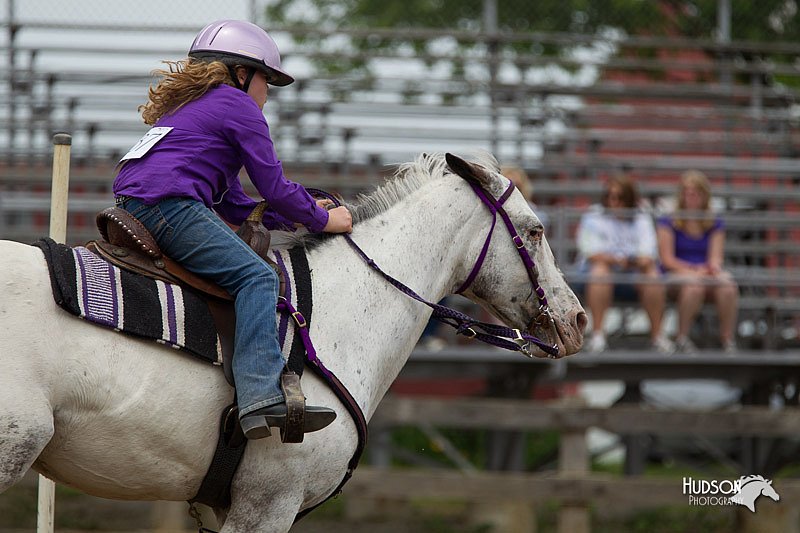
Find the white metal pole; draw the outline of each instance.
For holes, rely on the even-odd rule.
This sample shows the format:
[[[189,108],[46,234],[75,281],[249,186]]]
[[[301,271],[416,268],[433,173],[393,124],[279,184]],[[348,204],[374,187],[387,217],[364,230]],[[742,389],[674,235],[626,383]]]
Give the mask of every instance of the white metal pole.
[[[71,135],[64,133],[57,133],[53,139],[54,149],[51,194],[50,224],[49,235],[52,239],[58,242],[65,242],[66,238],[68,199]],[[40,475],[38,486],[38,502],[37,533],[52,533],[54,529],[55,483],[44,476]]]

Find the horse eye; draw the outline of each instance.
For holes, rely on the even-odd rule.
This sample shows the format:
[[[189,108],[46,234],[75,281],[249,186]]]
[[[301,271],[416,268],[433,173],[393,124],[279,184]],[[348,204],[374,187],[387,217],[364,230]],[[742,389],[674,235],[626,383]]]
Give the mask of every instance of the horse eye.
[[[529,236],[533,239],[540,239],[544,231],[544,227],[536,227],[529,230]]]

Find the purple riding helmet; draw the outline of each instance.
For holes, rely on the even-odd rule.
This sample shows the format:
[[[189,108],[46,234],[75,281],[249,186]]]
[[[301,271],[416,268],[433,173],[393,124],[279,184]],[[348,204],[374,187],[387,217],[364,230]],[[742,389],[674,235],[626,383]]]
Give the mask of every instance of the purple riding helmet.
[[[282,70],[279,50],[273,39],[260,27],[250,22],[238,20],[219,20],[205,26],[196,36],[190,48],[188,56],[202,61],[220,61],[227,65],[238,88],[246,92],[256,69],[267,74],[267,83],[277,86],[284,86],[294,82],[294,78]],[[234,71],[235,66],[242,66],[248,68],[248,77],[244,84],[240,85]]]

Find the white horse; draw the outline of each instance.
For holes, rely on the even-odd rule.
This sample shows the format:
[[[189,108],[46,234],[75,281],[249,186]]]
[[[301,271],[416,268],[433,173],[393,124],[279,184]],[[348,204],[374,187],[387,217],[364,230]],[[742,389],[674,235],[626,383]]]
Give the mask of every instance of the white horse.
[[[214,453],[220,411],[232,401],[233,393],[219,369],[184,355],[164,353],[165,347],[98,327],[66,313],[54,304],[46,263],[39,248],[0,240],[0,494],[31,468],[58,482],[99,497],[129,500],[186,500],[194,497]],[[396,178],[353,206],[355,224],[352,238],[386,271],[434,303],[465,281],[481,251],[492,217],[467,183],[449,169],[443,157],[425,155],[401,167]],[[314,316],[310,333],[321,361],[344,383],[369,419],[403,367],[430,316],[430,308],[403,295],[373,271],[337,236],[309,248],[308,261],[313,273]],[[334,407],[339,416],[329,428],[306,435],[303,444],[282,444],[277,437],[250,442],[232,485],[232,506],[215,510],[224,532],[287,532],[298,512],[324,500],[341,482],[358,440],[353,420],[333,393],[310,371],[301,380],[310,404]],[[502,222],[496,225],[483,267],[465,294],[512,327],[524,329],[537,314],[537,302],[519,255]],[[537,268],[555,320],[560,356],[576,353],[582,345],[586,315],[555,264],[540,222],[516,190],[504,205]],[[463,163],[460,170],[497,199],[510,182],[498,173],[496,162],[489,156],[481,164]]]

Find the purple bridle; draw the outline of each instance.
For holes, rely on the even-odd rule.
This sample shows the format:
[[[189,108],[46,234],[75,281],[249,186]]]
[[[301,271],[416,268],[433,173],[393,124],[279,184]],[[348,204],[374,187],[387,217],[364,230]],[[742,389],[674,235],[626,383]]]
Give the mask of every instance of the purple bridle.
[[[527,329],[530,330],[534,325],[547,331],[552,339],[557,334],[554,321],[544,291],[538,281],[539,273],[534,261],[528,252],[522,239],[518,233],[503,205],[515,190],[514,182],[510,182],[504,193],[497,200],[488,194],[479,184],[471,180],[466,180],[477,196],[492,213],[492,223],[479,256],[466,280],[455,292],[459,295],[469,288],[477,276],[486,258],[497,221],[498,213],[505,224],[517,251],[524,265],[534,293],[538,301],[537,314],[528,325]],[[558,355],[558,344],[549,345],[536,343],[545,352],[554,357]],[[526,355],[530,355],[529,351],[522,350]]]
[[[432,308],[432,318],[454,327],[457,333],[502,348],[520,352],[529,357],[533,356],[530,345],[534,344],[551,357],[558,357],[559,349],[555,342],[549,343],[518,329],[482,322],[454,309],[427,301],[406,285],[384,272],[353,240],[348,233],[343,235],[349,245],[364,259],[367,264],[387,281],[408,296]],[[537,314],[528,325],[528,331],[534,326],[544,329],[553,340],[558,336],[545,294],[538,281],[538,270],[509,216],[502,206],[515,190],[513,181],[497,201],[483,189],[477,182],[467,179],[469,185],[492,214],[492,223],[480,254],[468,277],[455,293],[462,293],[473,283],[485,260],[499,213],[506,226],[525,267],[539,304]],[[329,193],[316,189],[307,189],[311,195],[331,199],[336,207],[341,205],[338,199]]]

